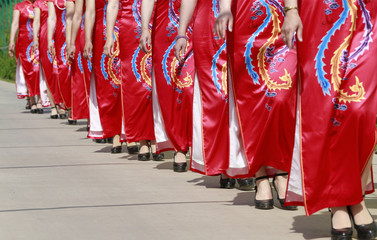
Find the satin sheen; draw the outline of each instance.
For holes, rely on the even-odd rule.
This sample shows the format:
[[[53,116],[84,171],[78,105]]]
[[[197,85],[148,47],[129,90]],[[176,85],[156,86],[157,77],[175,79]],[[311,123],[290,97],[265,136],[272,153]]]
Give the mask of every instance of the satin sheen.
[[[285,171],[289,171],[293,152],[295,126],[297,82],[296,77],[297,58],[296,51],[287,48],[281,38],[280,32],[284,17],[284,0],[274,1],[241,1],[233,1],[232,8],[234,20],[233,32],[228,33],[228,56],[231,74],[243,145],[249,168],[248,176],[252,176],[263,166],[268,166]]]
[[[300,151],[301,168],[295,172],[291,172],[292,177],[297,174],[301,176],[301,192],[293,189],[293,182],[290,178],[287,200],[291,204],[297,204],[304,205],[308,215],[312,214],[321,209],[331,207],[352,205],[361,202],[363,198],[361,179],[361,175],[364,171],[371,171],[365,167],[373,152],[376,142],[377,84],[377,62],[375,58],[377,51],[377,2],[362,0],[337,0],[329,2],[320,1],[302,0],[300,12],[304,28],[303,37],[303,42],[299,44],[300,73],[302,86],[300,103],[301,119],[301,133],[302,139]]]
[[[194,71],[194,59],[191,40],[190,39],[186,54],[184,64],[180,64],[175,57],[174,52],[175,38],[178,32],[180,0],[157,0],[156,5],[153,23],[152,38],[152,59],[158,99],[166,134],[174,147],[176,151],[180,151],[187,152],[191,144],[192,134],[192,111],[193,93]],[[187,32],[187,36],[191,39],[192,31],[191,26]]]
[[[93,55],[92,59],[95,82],[98,107],[100,121],[104,132],[93,134],[96,135],[101,135],[101,138],[109,138],[121,134],[123,114],[122,109],[122,86],[121,65],[119,57],[119,24],[118,19],[115,24],[114,37],[114,56],[110,59],[103,54],[103,48],[105,43],[106,33],[106,12],[108,1],[98,0],[95,1],[96,15],[93,36]],[[91,131],[90,129],[88,137],[91,137]]]
[[[139,47],[139,42],[141,34],[141,0],[122,0],[121,3],[120,33],[120,57],[122,62],[122,66],[127,66],[122,68],[123,90],[123,103],[125,119],[125,128],[126,138],[128,142],[137,142],[143,140],[155,140],[152,103],[152,89],[151,84],[152,58],[151,54],[145,54]]]
[[[32,47],[33,43],[33,25],[34,13],[33,4],[29,1],[24,1],[15,5],[14,10],[18,10],[20,12],[19,23],[19,27],[18,36],[16,41],[15,52],[16,60],[20,61],[25,79],[28,91],[28,95],[18,95],[17,98],[23,98],[27,96],[34,96],[40,94],[39,83],[39,56],[35,54]]]

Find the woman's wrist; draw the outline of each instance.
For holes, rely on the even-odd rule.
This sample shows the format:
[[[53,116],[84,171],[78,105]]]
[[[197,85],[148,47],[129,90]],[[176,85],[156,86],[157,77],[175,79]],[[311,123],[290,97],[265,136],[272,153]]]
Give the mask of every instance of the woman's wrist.
[[[177,35],[175,38],[175,40],[181,39],[185,39],[187,42],[189,39],[187,36],[183,35]]]

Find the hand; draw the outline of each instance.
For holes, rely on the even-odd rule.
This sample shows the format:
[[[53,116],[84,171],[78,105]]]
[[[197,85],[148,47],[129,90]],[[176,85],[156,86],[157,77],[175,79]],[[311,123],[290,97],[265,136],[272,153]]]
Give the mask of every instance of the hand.
[[[54,56],[55,54],[54,49],[54,45],[53,41],[48,41],[48,51],[51,56]]]
[[[35,55],[39,50],[39,42],[37,41],[33,41],[33,51]]]
[[[15,57],[14,56],[15,48],[15,44],[14,43],[10,43],[9,46],[8,53],[11,58]]]
[[[184,57],[186,53],[187,44],[187,40],[184,38],[179,38],[176,42],[176,43],[174,47],[174,52],[176,57],[180,63],[183,63],[184,61]]]
[[[113,49],[114,47],[114,41],[112,36],[111,38],[107,38],[106,43],[105,43],[103,52],[107,57],[112,58],[112,57],[114,53]]]
[[[147,31],[142,31],[142,34],[140,40],[139,46],[144,53],[149,53],[151,48],[151,35],[149,31],[150,30],[145,30]]]
[[[72,62],[74,60],[75,56],[76,47],[75,45],[71,45],[68,49],[67,54],[67,56],[70,62]]]
[[[233,24],[233,16],[231,12],[232,11],[227,11],[220,13],[215,23],[214,31],[216,35],[223,39],[225,39],[226,35],[226,29],[228,29],[228,31],[232,32]]]
[[[302,34],[303,30],[303,26],[299,15],[297,10],[291,10],[286,13],[286,15],[285,20],[283,24],[281,33],[283,41],[284,41],[287,46],[291,49],[295,48],[294,47],[293,40],[295,32],[298,40],[298,41],[302,42],[303,41]]]
[[[88,42],[86,41],[83,52],[84,58],[89,59],[91,58],[93,47],[92,42]]]

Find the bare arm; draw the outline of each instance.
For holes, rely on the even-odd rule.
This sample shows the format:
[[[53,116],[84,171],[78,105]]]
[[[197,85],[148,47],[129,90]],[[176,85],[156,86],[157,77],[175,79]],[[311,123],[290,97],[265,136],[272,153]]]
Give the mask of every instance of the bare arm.
[[[77,37],[78,31],[80,28],[81,23],[83,18],[83,8],[84,0],[76,0],[75,2],[75,6],[74,13],[72,19],[72,26],[70,43],[70,47],[73,47],[75,44]]]
[[[40,8],[35,7],[34,10],[33,30],[33,48],[34,52],[37,52],[39,48],[39,39],[40,23],[40,19],[41,13]]]
[[[296,32],[298,41],[302,42],[302,34],[303,26],[297,9],[292,9],[288,11],[287,11],[282,29],[282,33],[281,31],[283,41],[284,41],[289,48],[294,48],[293,39]],[[298,0],[285,0],[285,7],[289,7],[289,8],[298,6],[297,1]]]
[[[182,36],[186,36],[186,34],[187,28],[192,18],[193,13],[197,4],[197,0],[182,0],[180,10],[179,27],[178,31],[178,35]],[[181,62],[185,61],[184,60],[183,57],[185,54],[187,44],[187,40],[184,38],[179,38],[176,43],[174,47],[175,55],[177,59]]]
[[[10,35],[9,52],[8,52],[10,57],[13,58],[15,49],[15,42],[17,34],[19,29],[19,25],[20,11],[18,10],[14,10],[13,13],[13,17],[12,22]]]
[[[53,2],[48,2],[48,21],[47,19],[48,25],[47,30],[48,46],[48,50],[51,55],[54,55],[54,50],[53,37],[56,25],[56,16],[55,7]]]
[[[75,3],[75,7],[73,16],[72,21],[72,26],[70,42],[70,46],[68,49],[68,53],[67,51],[68,58],[72,60],[74,58],[76,49],[75,43],[77,38],[77,35],[81,25],[81,23],[83,19],[83,10],[84,0],[76,0]]]
[[[88,59],[92,52],[93,45],[92,44],[92,37],[95,19],[95,0],[86,0],[85,22],[85,38],[84,57]]]
[[[104,54],[109,57],[111,57],[113,53],[114,40],[113,37],[114,28],[118,13],[119,9],[119,0],[109,0],[108,3],[106,17],[107,26],[106,31],[106,42],[104,48]]]
[[[69,49],[71,41],[72,25],[72,21],[75,8],[75,3],[71,1],[66,1],[66,39],[67,49]]]
[[[146,53],[150,52],[151,42],[151,35],[149,31],[149,25],[153,11],[155,1],[153,0],[143,0],[142,3],[141,11],[142,25],[142,32],[140,40],[140,47],[142,51]]]
[[[231,1],[233,0],[221,0],[220,7],[220,13],[215,23],[215,30],[214,28],[216,35],[217,35],[223,39],[225,39],[226,33],[227,28],[231,33],[233,29],[233,16],[231,10]]]

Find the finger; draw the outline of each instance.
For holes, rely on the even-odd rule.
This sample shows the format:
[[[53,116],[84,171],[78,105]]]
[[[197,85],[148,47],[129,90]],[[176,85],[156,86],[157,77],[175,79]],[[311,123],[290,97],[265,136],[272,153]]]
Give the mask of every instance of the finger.
[[[302,42],[303,40],[303,35],[302,37],[303,33],[303,26],[304,25],[300,24],[297,31],[297,35],[298,41]]]
[[[221,38],[224,39],[225,39],[226,26],[227,22],[226,20],[224,21],[222,21],[221,24]]]
[[[112,45],[110,49],[110,57],[113,57],[114,53],[114,45]]]
[[[291,49],[293,49],[293,39],[294,33],[290,31],[287,35],[286,39],[287,43],[287,46]]]
[[[233,28],[233,18],[232,16],[229,20],[228,24],[228,28],[229,32],[232,32]]]

